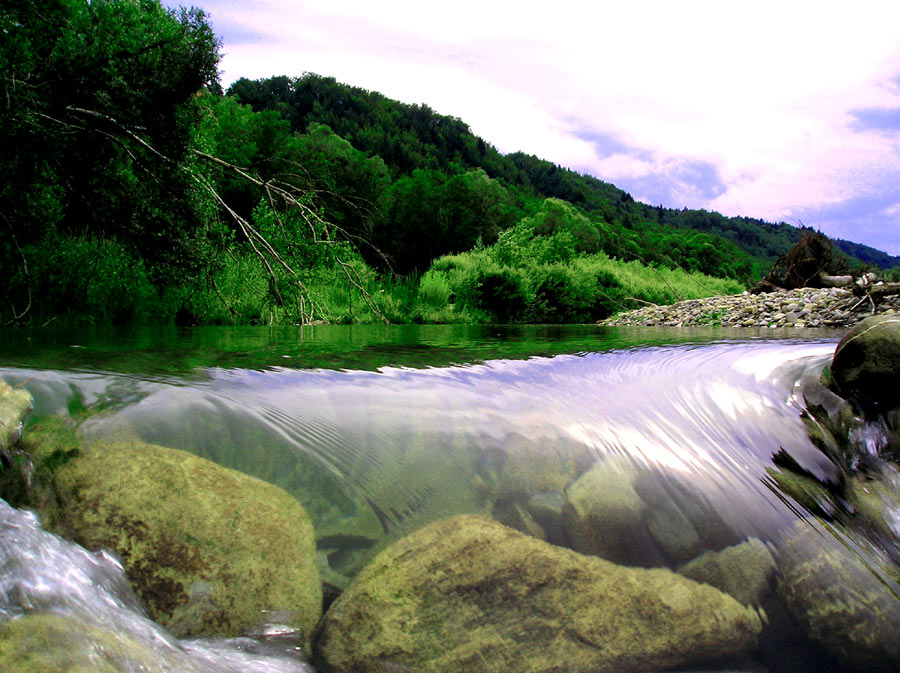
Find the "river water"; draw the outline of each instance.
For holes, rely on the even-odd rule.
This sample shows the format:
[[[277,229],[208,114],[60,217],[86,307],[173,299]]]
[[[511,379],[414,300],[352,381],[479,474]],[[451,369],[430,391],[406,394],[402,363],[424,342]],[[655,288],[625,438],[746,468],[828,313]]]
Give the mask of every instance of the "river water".
[[[592,327],[420,327],[215,328],[182,330],[10,333],[0,336],[0,379],[27,387],[35,401],[32,423],[45,416],[77,414],[85,437],[113,437],[125,432],[151,443],[187,450],[283,487],[305,505],[316,528],[320,555],[334,574],[349,581],[377,549],[435,519],[458,513],[486,514],[514,526],[509,500],[498,502],[507,467],[519,460],[546,468],[548,455],[561,464],[589,467],[605,460],[631,476],[649,509],[659,512],[675,543],[653,528],[624,538],[607,556],[622,564],[675,568],[704,552],[756,538],[773,548],[809,513],[772,479],[779,454],[825,485],[841,482],[842,470],[808,440],[795,384],[805,372],[820,370],[829,360],[840,334],[620,329]],[[47,611],[114,629],[161,653],[167,671],[309,671],[313,668],[276,645],[244,639],[179,642],[146,618],[115,557],[101,551],[89,552],[42,531],[33,514],[0,505],[0,620]],[[755,671],[853,670],[807,637],[810,626],[772,616],[779,627],[744,666]],[[553,518],[539,522],[548,541],[581,549],[571,530]],[[898,606],[895,586],[862,544],[851,546]],[[873,628],[888,628],[895,622],[875,620]],[[864,598],[852,609],[869,610]]]

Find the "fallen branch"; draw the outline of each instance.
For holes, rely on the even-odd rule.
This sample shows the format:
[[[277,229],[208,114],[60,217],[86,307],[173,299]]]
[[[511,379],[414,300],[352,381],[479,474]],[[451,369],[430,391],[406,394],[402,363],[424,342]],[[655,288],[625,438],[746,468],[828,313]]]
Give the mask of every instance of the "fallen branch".
[[[872,299],[879,299],[885,296],[891,296],[900,294],[900,283],[886,283],[882,285],[870,286],[863,288],[863,291],[867,293]]]

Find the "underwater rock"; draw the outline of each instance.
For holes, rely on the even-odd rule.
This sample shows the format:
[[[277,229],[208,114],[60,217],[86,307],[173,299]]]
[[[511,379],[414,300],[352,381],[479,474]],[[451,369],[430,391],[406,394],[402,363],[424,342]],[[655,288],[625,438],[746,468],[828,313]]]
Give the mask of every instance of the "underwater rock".
[[[40,512],[47,527],[89,549],[110,548],[122,557],[129,580],[152,618],[179,636],[234,636],[263,620],[263,610],[284,610],[293,613],[292,623],[306,640],[321,614],[322,598],[312,524],[302,506],[285,491],[262,481],[179,450],[132,441],[98,443],[69,452],[52,474],[59,501],[56,509]],[[56,455],[54,442],[32,445],[38,459]]]
[[[77,619],[51,614],[32,614],[21,618],[0,622],[0,673],[58,673],[62,671],[101,673],[129,673],[136,670],[145,673],[167,673],[180,667],[172,647],[152,647],[127,634],[115,633]]]
[[[767,546],[756,537],[739,544],[717,551],[708,551],[678,569],[679,573],[698,582],[706,583],[730,595],[743,605],[761,605],[772,584],[772,578],[775,567],[775,561]]]
[[[860,539],[854,540],[838,527],[810,521],[798,521],[777,554],[779,570],[778,593],[784,601],[793,617],[810,640],[819,645],[848,670],[873,673],[900,672],[900,592],[897,567]]]
[[[551,493],[563,493],[568,484],[573,481],[582,469],[577,456],[549,439],[539,442],[516,436],[507,440],[505,450],[506,457],[498,476],[497,501],[516,499],[526,500],[532,495],[540,492]]]
[[[32,397],[25,389],[14,389],[4,382],[0,380],[0,452],[6,451],[20,439],[25,418],[32,408]]]
[[[865,403],[873,403],[890,407],[900,404],[900,387],[897,383],[900,372],[900,318],[896,315],[871,316],[856,325],[846,334],[837,346],[831,366],[832,388],[843,398],[854,398]]]
[[[362,673],[390,670],[424,672],[454,671],[535,673],[559,669],[561,662],[570,673],[625,673],[667,670],[680,666],[689,667],[752,648],[762,625],[757,614],[720,591],[664,569],[627,568],[545,543],[481,516],[463,515],[437,521],[398,541],[375,558],[327,611],[316,637],[317,653],[336,671]]]
[[[562,512],[569,546],[582,553],[600,556],[616,563],[640,566],[673,566],[696,557],[707,549],[721,549],[740,540],[712,506],[688,484],[667,474],[640,468],[627,456],[610,456],[598,462],[567,488],[568,501]]]
[[[881,536],[890,539],[900,549],[900,473],[892,463],[882,463],[876,473],[872,471],[867,475],[854,474],[846,482],[847,495],[856,515],[872,530]]]
[[[571,548],[580,553],[599,556],[615,563],[650,566],[661,564],[654,550],[655,545],[643,523],[644,503],[633,487],[639,471],[627,457],[611,456],[599,461],[567,488],[568,501],[563,510],[564,525]]]

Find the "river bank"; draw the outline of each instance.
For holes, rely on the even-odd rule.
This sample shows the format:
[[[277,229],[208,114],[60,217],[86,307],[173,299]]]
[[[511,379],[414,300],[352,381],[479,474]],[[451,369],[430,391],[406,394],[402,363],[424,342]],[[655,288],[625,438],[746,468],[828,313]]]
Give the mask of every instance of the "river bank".
[[[716,326],[770,328],[805,328],[809,327],[848,328],[868,316],[900,312],[900,295],[884,296],[877,300],[856,296],[851,290],[843,288],[802,288],[793,290],[754,294],[748,292],[738,295],[709,297],[701,299],[692,299],[665,306],[649,306],[615,315],[599,323],[606,326]]]

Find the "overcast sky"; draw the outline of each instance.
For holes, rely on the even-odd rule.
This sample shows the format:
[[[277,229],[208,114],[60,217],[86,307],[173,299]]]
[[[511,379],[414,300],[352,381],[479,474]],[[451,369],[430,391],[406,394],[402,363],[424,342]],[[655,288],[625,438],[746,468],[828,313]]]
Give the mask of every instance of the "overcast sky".
[[[458,0],[452,3],[337,0],[196,0],[223,41],[222,80],[226,86],[239,77],[298,76],[311,71],[409,103],[425,103],[440,113],[458,117],[502,152],[524,151],[613,183],[648,204],[703,209],[815,226],[830,235],[867,244],[900,256],[900,2],[736,1],[505,2]]]

